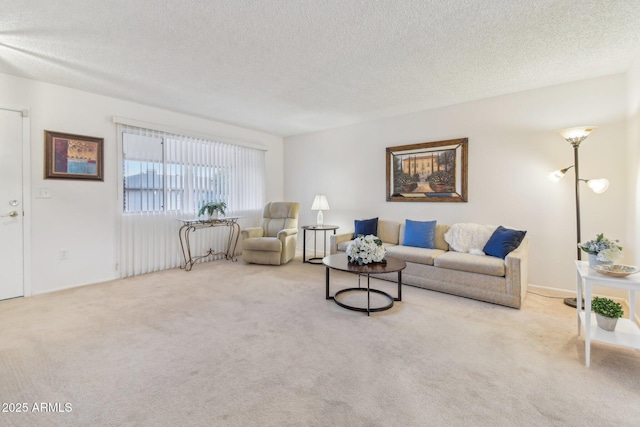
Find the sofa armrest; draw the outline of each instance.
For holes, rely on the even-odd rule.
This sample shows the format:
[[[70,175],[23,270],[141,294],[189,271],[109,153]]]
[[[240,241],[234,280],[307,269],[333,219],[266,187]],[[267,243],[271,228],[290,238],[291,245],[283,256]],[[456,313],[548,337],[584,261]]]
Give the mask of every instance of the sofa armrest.
[[[296,228],[290,228],[281,230],[277,233],[277,237],[282,240],[284,238],[288,236],[294,235],[298,233],[298,229]]]
[[[505,258],[506,273],[505,273],[507,292],[511,295],[518,296],[521,304],[526,294],[528,286],[528,266],[529,262],[528,257],[528,238],[525,237],[518,248],[508,254]]]
[[[262,227],[249,227],[241,230],[241,235],[243,239],[250,238],[263,237],[264,233],[264,231]]]
[[[338,251],[337,247],[339,243],[347,242],[348,241],[353,240],[354,236],[353,232],[349,233],[346,233],[334,235],[330,235],[330,254],[336,254]]]

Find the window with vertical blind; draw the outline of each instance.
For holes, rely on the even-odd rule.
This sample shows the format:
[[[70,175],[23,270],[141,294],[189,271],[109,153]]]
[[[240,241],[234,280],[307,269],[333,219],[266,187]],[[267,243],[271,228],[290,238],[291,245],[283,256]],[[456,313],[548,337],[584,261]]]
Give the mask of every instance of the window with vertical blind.
[[[264,151],[212,141],[167,134],[146,129],[123,127],[122,139],[123,153],[123,212],[172,212],[195,213],[205,201],[223,201],[233,210],[261,209],[264,202],[261,196],[264,192]]]
[[[178,237],[179,218],[195,218],[203,203],[210,201],[227,203],[226,216],[238,216],[248,221],[260,218],[265,202],[265,150],[122,124],[117,124],[122,150],[122,172],[121,193],[122,200],[121,241],[121,277],[180,266],[181,255]],[[211,239],[227,239],[222,235],[203,239],[203,252],[212,245]],[[222,229],[210,232],[221,233]]]

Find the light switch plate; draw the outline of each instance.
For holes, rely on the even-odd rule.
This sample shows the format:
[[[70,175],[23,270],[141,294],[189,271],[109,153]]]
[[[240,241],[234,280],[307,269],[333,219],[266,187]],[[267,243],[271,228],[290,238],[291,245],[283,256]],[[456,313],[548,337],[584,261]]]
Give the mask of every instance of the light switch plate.
[[[51,198],[51,190],[48,188],[38,188],[36,194],[36,198],[44,199],[45,198]]]

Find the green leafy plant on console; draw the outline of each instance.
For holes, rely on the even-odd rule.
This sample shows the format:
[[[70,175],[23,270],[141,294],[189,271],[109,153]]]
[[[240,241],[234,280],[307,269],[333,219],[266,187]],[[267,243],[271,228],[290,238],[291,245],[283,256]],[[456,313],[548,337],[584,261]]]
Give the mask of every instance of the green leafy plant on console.
[[[218,212],[222,215],[225,215],[225,210],[227,207],[226,203],[222,202],[204,202],[198,213],[198,216],[203,216],[206,212],[210,217],[214,212]]]

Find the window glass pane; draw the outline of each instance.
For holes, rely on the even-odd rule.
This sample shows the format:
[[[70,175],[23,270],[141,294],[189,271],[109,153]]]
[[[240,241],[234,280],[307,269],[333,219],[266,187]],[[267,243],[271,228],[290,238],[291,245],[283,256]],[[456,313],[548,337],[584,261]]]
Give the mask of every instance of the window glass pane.
[[[184,181],[185,169],[184,165],[173,163],[166,163],[166,190],[167,188],[166,207],[166,211],[182,211],[184,204]]]
[[[228,205],[229,201],[228,189],[229,175],[228,171],[221,167],[213,165],[209,166],[198,166],[193,168],[193,200],[196,201],[198,208],[205,202],[213,201],[216,202],[223,202]]]
[[[162,139],[158,137],[138,135],[123,133],[123,181],[124,189],[123,208],[124,212],[151,212],[164,210],[164,173]]]

